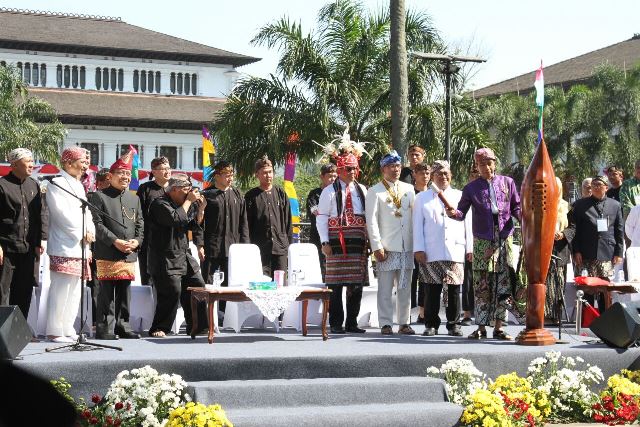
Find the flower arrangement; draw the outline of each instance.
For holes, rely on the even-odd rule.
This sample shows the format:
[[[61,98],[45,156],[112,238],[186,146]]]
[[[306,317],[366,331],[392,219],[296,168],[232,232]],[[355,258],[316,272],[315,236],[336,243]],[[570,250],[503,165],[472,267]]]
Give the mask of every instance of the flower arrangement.
[[[471,360],[461,358],[448,360],[438,368],[432,366],[427,369],[427,373],[431,375],[442,379],[446,381],[446,387],[449,398],[451,402],[461,405],[467,405],[469,402],[469,398],[476,390],[486,388],[487,382],[486,375],[477,369]]]
[[[178,407],[170,413],[167,427],[233,427],[233,424],[228,420],[224,411],[220,405],[212,405],[206,406],[200,403],[189,402],[184,406]]]
[[[564,357],[559,352],[551,351],[546,353],[544,357],[540,357],[533,360],[529,364],[527,377],[530,381],[532,386],[545,391],[551,404],[551,412],[548,419],[556,422],[579,421],[588,421],[591,417],[593,404],[598,400],[598,395],[591,390],[604,380],[602,372],[598,367],[589,365],[581,358]]]
[[[635,422],[638,418],[640,411],[638,404],[638,396],[634,396],[622,393],[612,393],[609,389],[602,392],[599,402],[593,404],[593,420],[597,422],[604,423],[611,425],[630,424]]]
[[[550,405],[546,394],[544,390],[533,388],[529,380],[518,376],[514,371],[513,373],[502,375],[496,378],[496,380],[487,386],[489,391],[502,397],[504,404],[504,409],[507,415],[512,421],[512,425],[532,427],[541,425],[551,412]]]
[[[494,427],[511,427],[512,423],[507,414],[504,408],[504,403],[501,397],[485,389],[481,388],[475,390],[468,398],[468,403],[464,410],[460,420],[463,425],[473,426]]]

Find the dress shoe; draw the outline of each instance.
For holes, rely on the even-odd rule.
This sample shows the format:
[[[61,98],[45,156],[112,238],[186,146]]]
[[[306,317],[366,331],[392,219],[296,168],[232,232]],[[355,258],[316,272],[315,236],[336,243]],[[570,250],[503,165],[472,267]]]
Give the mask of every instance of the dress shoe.
[[[141,337],[141,335],[135,332],[131,331],[126,331],[128,332],[119,332],[117,335],[122,339],[140,339]]]
[[[111,333],[100,333],[99,335],[97,332],[95,338],[98,340],[118,340],[119,338],[119,336],[115,334]]]
[[[333,334],[344,334],[346,333],[343,327],[339,326],[341,327],[332,327],[330,328],[330,332]]]
[[[399,334],[406,335],[415,335],[415,331],[412,329],[410,325],[401,325],[398,331]]]
[[[425,336],[435,336],[437,332],[436,328],[428,327],[424,330],[424,331],[422,335]]]
[[[393,335],[393,331],[391,326],[389,325],[384,325],[381,329],[381,334],[384,335]]]
[[[366,332],[366,330],[358,327],[356,326],[350,326],[345,328],[345,331],[349,333],[356,333],[361,334]]]
[[[457,325],[454,326],[454,327],[448,330],[448,335],[453,336],[463,336],[463,334],[459,326]]]

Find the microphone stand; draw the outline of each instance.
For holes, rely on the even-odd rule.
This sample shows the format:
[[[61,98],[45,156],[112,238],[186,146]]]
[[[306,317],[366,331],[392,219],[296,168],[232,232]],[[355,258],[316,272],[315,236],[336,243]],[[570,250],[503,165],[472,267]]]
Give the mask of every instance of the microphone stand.
[[[84,311],[85,303],[84,299],[86,282],[86,253],[85,249],[86,245],[85,241],[86,229],[85,219],[87,206],[95,211],[104,215],[121,226],[125,227],[125,225],[83,198],[79,197],[75,194],[56,183],[51,179],[50,183],[80,201],[82,212],[82,226],[81,255],[81,278],[80,321],[80,329],[76,343],[53,347],[45,348],[46,353],[64,349],[69,349],[69,351],[84,351],[95,350],[104,348],[122,351],[121,347],[114,346],[89,342],[83,332],[87,321]]]

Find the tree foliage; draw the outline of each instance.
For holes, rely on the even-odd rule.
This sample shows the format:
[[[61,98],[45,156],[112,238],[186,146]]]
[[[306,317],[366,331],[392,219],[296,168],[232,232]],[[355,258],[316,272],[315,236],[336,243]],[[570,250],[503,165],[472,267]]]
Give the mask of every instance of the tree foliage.
[[[64,126],[58,120],[55,110],[44,100],[29,96],[27,86],[22,80],[18,71],[11,67],[0,67],[0,158],[4,159],[9,151],[19,147],[28,148],[33,152],[36,159],[52,163],[57,163],[59,159],[59,151],[66,133]]]
[[[352,140],[372,142],[368,147],[373,159],[363,158],[364,177],[371,179],[378,173],[377,160],[391,145],[390,86],[389,65],[390,43],[390,17],[388,9],[367,12],[356,0],[336,0],[322,7],[318,13],[317,26],[313,32],[304,33],[299,23],[284,17],[261,28],[252,43],[278,50],[280,56],[276,72],[268,78],[252,77],[241,79],[212,125],[212,134],[217,140],[220,155],[235,164],[242,180],[251,175],[255,159],[265,153],[278,165],[282,165],[286,152],[296,150],[300,162],[311,162],[320,158],[321,148],[312,141],[325,144],[343,131],[345,124],[349,123]],[[433,96],[441,78],[437,63],[411,60],[408,65],[409,111],[407,143],[426,147],[430,161],[443,155],[444,118],[441,103]],[[466,166],[472,157],[469,149],[483,140],[470,102],[455,106],[453,127],[454,131],[452,149],[455,167]],[[443,43],[429,16],[422,11],[408,10],[406,20],[406,46],[408,51],[444,52]],[[296,142],[288,143],[290,135],[295,132],[299,137]]]

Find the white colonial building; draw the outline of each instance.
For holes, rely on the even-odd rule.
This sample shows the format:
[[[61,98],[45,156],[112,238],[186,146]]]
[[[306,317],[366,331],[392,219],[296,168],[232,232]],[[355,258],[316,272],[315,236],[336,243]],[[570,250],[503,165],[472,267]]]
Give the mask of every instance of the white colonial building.
[[[220,110],[240,74],[236,68],[260,60],[255,58],[222,50],[132,25],[115,18],[0,8],[0,64],[12,64],[20,70],[24,80],[30,87],[30,94],[45,99],[56,109],[59,118],[68,130],[64,146],[79,145],[91,151],[93,165],[108,167],[131,144],[139,150],[143,169],[149,169],[152,158],[162,155],[168,157],[174,169],[192,171],[202,168],[202,126],[211,122],[216,112]]]

